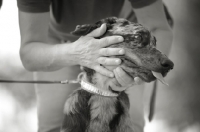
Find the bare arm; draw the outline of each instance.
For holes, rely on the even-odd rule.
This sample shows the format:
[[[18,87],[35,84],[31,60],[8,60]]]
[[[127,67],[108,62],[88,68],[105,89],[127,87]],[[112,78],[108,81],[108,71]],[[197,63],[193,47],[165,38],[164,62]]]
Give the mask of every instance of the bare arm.
[[[170,49],[172,41],[172,32],[167,22],[164,11],[163,6],[162,0],[159,0],[154,3],[148,6],[141,8],[137,9],[133,9],[136,14],[139,23],[140,23],[146,27],[150,30],[151,30],[154,35],[156,36],[157,40],[157,48],[161,50],[161,51],[167,55],[169,54]]]
[[[99,40],[92,37],[103,35],[106,29],[106,24],[103,25],[98,29],[93,32],[88,36],[85,36],[70,44],[48,44],[48,24],[50,19],[49,16],[49,12],[45,13],[27,13],[19,11],[19,20],[21,37],[21,41],[20,56],[23,64],[25,68],[31,71],[52,71],[60,69],[67,66],[74,65],[79,65],[86,66],[95,70],[107,76],[113,75],[112,72],[100,66],[100,64],[107,65],[116,65],[120,64],[120,60],[116,58],[112,58],[114,59],[104,57],[104,56],[115,55],[119,55],[121,50],[123,55],[124,52],[123,49],[117,48],[114,49],[110,48],[102,48],[109,45],[123,41],[123,38],[119,36],[115,36],[104,38]]]

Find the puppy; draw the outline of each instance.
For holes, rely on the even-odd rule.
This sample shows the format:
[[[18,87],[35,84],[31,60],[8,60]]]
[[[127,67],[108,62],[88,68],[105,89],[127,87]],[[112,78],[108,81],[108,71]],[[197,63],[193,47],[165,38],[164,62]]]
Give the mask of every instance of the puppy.
[[[84,76],[81,82],[81,88],[75,91],[71,95],[67,100],[65,106],[65,115],[61,130],[61,132],[134,132],[134,128],[132,126],[129,113],[129,109],[130,105],[128,96],[125,91],[118,92],[113,90],[113,87],[116,85],[120,86],[117,82],[115,78],[109,78],[98,73],[91,69],[84,67]],[[110,47],[122,47],[125,51],[125,55],[117,56],[117,57],[121,58],[122,62],[120,66],[124,71],[132,77],[140,77],[143,81],[148,82],[154,81],[156,78],[165,83],[163,77],[167,74],[169,70],[173,69],[174,64],[166,56],[156,49],[156,38],[151,34],[149,30],[144,27],[140,24],[131,22],[125,19],[113,17],[103,19],[94,24],[86,24],[81,26],[77,26],[73,34],[78,36],[82,36],[87,34],[99,27],[104,23],[108,24],[107,25],[107,30],[105,34],[98,38],[115,35],[119,35],[123,36],[124,40],[123,42],[111,45]],[[112,70],[117,67],[111,67],[107,66],[106,68]]]

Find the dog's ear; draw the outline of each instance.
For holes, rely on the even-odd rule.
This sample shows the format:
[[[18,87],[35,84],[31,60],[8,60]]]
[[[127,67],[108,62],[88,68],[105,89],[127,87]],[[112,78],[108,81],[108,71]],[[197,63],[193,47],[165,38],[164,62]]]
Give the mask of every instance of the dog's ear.
[[[93,83],[92,80],[92,78],[95,73],[96,72],[92,69],[86,67],[82,67],[82,69],[81,70],[86,73],[86,75],[88,82]]]
[[[75,30],[72,32],[70,32],[74,35],[78,36],[82,36],[86,35],[97,28],[98,28],[104,23],[106,23],[107,27],[107,29],[111,28],[111,25],[115,23],[116,23],[116,19],[118,18],[114,17],[108,17],[110,18],[103,19],[99,21],[94,24],[87,24],[81,25],[77,25]]]
[[[70,33],[77,36],[82,36],[86,35],[95,29],[98,28],[96,24],[85,24],[83,25],[77,25],[75,30]]]

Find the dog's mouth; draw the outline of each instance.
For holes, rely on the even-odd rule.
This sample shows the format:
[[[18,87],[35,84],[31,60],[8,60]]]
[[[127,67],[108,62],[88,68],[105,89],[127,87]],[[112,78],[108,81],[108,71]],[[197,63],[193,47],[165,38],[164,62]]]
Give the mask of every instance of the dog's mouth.
[[[124,66],[123,64],[122,67],[128,74],[134,78],[134,77],[138,77],[142,79],[144,82],[148,82],[155,81],[156,79],[163,83],[163,84],[168,86],[168,84],[164,79],[165,75],[166,76],[168,72],[168,70],[165,70],[158,72],[142,67],[139,66],[133,62],[128,59],[124,59],[123,57]]]
[[[161,82],[165,85],[169,86],[169,84],[164,80],[164,76],[168,73],[165,73],[165,75],[162,74],[157,72],[152,71],[153,76],[155,77]]]
[[[167,72],[165,72],[161,73],[149,70],[145,70],[145,71],[142,72],[142,71],[139,72],[137,76],[141,78],[142,80],[146,82],[150,82],[156,80],[156,79],[165,85],[169,86],[167,85],[169,84],[165,81],[164,77],[166,76]]]

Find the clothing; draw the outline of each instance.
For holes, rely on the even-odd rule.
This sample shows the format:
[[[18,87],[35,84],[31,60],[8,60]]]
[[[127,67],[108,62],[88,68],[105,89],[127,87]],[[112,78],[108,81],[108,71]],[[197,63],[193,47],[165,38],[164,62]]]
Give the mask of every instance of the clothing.
[[[55,44],[61,43],[62,40],[69,40],[73,41],[77,38],[69,34],[69,33],[75,29],[76,25],[79,25],[87,23],[93,23],[103,18],[111,16],[118,16],[123,6],[124,0],[89,0],[85,1],[81,0],[18,0],[18,7],[20,11],[34,13],[46,12],[51,11],[51,17],[49,35],[49,39],[50,43]],[[36,88],[37,102],[38,112],[39,128],[39,132],[59,132],[59,128],[61,125],[64,116],[63,111],[64,104],[66,100],[70,93],[79,86],[74,84],[66,85],[58,85],[37,85]],[[62,80],[69,79],[67,80],[75,79],[80,71],[78,66],[73,66],[71,67],[67,67],[58,71],[45,73],[41,72],[37,72],[37,79],[40,80],[46,79],[53,80]],[[140,8],[149,5],[157,0],[130,0],[134,8]],[[137,115],[136,120],[137,124],[142,117]],[[137,132],[139,132],[143,129],[139,125],[134,127],[141,130]],[[131,107],[136,106],[135,104]],[[137,111],[142,111],[141,109]]]
[[[124,0],[89,0],[85,1],[81,0],[18,0],[18,6],[19,10],[26,12],[36,13],[41,12],[46,12],[50,11],[50,4],[52,9],[51,11],[52,17],[52,18],[50,22],[50,28],[54,31],[58,32],[60,37],[63,39],[77,40],[75,39],[78,39],[69,33],[74,30],[77,24],[78,25],[89,23],[93,23],[103,18],[109,17],[112,16],[118,16],[120,12],[124,2]],[[131,3],[133,8],[140,8],[148,5],[156,1],[157,0],[130,0]]]
[[[58,0],[60,1],[54,0],[17,0],[18,4],[18,8],[22,11],[27,12],[47,12],[51,9],[49,7],[51,3],[52,2],[58,5],[60,4],[58,3],[63,3],[63,5],[66,1],[67,2],[74,5],[80,5],[81,0]],[[151,4],[152,3],[156,1],[157,0],[130,0],[131,3],[133,8],[140,8]],[[115,2],[119,2],[119,0],[106,0],[110,3],[116,5],[114,4],[118,4]],[[90,1],[84,1],[85,5],[90,3],[97,2],[99,1],[94,0]],[[107,1],[105,0],[99,2],[100,6],[101,5],[103,4]],[[124,2],[124,0],[120,0],[120,2]],[[90,6],[89,8],[91,8]]]

